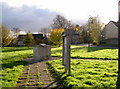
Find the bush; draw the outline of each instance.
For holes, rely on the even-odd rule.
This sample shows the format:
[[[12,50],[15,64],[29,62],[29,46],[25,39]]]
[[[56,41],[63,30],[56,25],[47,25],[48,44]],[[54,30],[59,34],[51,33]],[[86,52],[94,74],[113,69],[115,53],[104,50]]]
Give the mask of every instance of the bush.
[[[34,38],[32,34],[28,33],[26,33],[28,34],[24,37],[23,42],[25,45],[29,47],[33,45]]]

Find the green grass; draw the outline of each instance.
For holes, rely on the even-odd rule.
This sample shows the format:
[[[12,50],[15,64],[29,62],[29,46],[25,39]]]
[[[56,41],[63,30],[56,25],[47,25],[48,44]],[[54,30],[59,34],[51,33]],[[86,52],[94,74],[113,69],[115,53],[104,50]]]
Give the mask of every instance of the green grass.
[[[2,76],[0,79],[2,79],[2,86],[4,87],[8,86],[9,87],[15,87],[16,85],[17,80],[23,70],[23,68],[26,63],[23,59],[33,57],[33,52],[32,48],[24,47],[5,47],[3,48],[2,49],[2,61],[0,61],[0,62],[2,65],[2,70],[0,70],[0,73]],[[118,49],[109,49],[103,48],[91,47],[88,49],[87,47],[75,46],[71,46],[71,57],[80,58],[90,58],[107,59],[118,59]],[[62,47],[55,47],[55,46],[51,48],[51,55],[54,56],[62,57]],[[6,72],[9,70],[9,73]],[[13,74],[14,76],[11,75]]]
[[[17,82],[20,75],[21,75],[25,64],[27,64],[27,62],[23,61],[23,59],[28,58],[33,56],[33,51],[31,49],[33,48],[23,47],[6,47],[2,48],[2,60],[1,62],[2,66],[2,70],[0,71],[2,82],[1,80],[2,84],[2,87],[16,87]]]
[[[22,65],[18,65],[20,66],[15,66],[12,68],[7,68],[1,71],[2,79],[2,87],[16,87],[17,82],[19,77],[22,73],[24,66]]]
[[[109,89],[111,87],[116,87],[117,75],[118,71],[117,68],[117,64],[118,62],[114,60],[109,61],[95,60],[72,60],[71,65],[71,76],[67,76],[66,72],[64,75],[64,66],[62,66],[62,60],[55,60],[53,61],[49,61],[48,63],[50,67],[50,68],[53,72],[55,77],[60,81],[57,83],[63,84],[64,87],[95,87],[95,89],[99,88],[102,89]]]
[[[91,58],[95,59],[93,58],[102,59],[118,59],[118,49],[103,48],[99,47],[91,47],[87,48],[89,47],[75,46],[71,46],[71,57],[78,58]],[[56,47],[52,48],[52,50],[51,55],[54,56],[62,57],[62,47]]]

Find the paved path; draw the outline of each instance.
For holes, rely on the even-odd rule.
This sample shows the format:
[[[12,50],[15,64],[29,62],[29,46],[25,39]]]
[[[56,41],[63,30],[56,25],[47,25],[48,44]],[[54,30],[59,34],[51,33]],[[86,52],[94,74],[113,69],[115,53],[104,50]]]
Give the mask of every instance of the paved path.
[[[21,75],[18,81],[17,86],[20,87],[33,87],[37,89],[37,87],[46,88],[44,89],[51,87],[56,87],[57,85],[54,78],[53,78],[48,69],[48,65],[46,64],[47,60],[45,61],[40,61],[42,62],[35,61],[31,58],[26,59],[24,60],[28,62],[28,63],[24,68],[23,74]],[[53,58],[56,59],[58,58]]]

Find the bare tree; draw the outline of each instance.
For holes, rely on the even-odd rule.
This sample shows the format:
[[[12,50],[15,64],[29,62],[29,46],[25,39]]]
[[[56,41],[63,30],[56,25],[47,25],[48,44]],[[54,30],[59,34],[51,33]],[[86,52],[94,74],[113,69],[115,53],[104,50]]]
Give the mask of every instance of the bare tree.
[[[70,20],[69,22],[65,17],[60,15],[56,15],[56,16],[53,20],[54,24],[53,22],[52,27],[53,29],[57,28],[55,29],[65,28],[69,28],[67,27],[71,26]]]
[[[40,32],[47,36],[50,32],[50,29],[46,27],[43,28],[42,27],[38,33],[40,33]]]
[[[15,27],[12,29],[13,35],[16,39],[20,33],[21,30],[18,28]]]

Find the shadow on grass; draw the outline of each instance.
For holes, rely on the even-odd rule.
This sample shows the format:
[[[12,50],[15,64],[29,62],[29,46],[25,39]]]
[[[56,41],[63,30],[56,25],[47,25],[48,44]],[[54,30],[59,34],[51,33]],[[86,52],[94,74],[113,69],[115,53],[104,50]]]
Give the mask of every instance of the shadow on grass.
[[[12,48],[9,47],[8,49],[4,48],[2,48],[2,52],[9,52],[18,51],[29,50],[33,48],[23,47],[25,48],[21,47],[10,47]]]
[[[120,71],[119,69],[118,73],[116,85],[116,89],[120,89]]]
[[[2,63],[9,61],[14,61],[21,60],[26,58],[30,58],[34,55],[32,54],[21,54],[15,55],[15,56],[11,54],[9,57],[9,55],[4,57],[2,60]]]
[[[53,82],[47,86],[41,89],[47,89],[51,87],[49,86],[51,86],[55,83],[57,82],[55,81]],[[58,87],[54,87],[51,89],[56,89]]]
[[[108,49],[110,48],[98,47],[88,47],[80,46],[79,48],[79,46],[75,48],[71,48],[71,51],[75,52],[74,51],[76,52],[78,49],[78,51],[80,50],[83,51],[81,50],[85,51],[86,49],[86,52],[98,51],[99,50]]]
[[[2,69],[9,68],[13,68],[15,66],[22,65],[26,65],[28,63],[25,61],[19,60],[21,61],[13,61],[9,63],[6,63],[2,64]]]
[[[89,52],[96,51],[105,49],[109,49],[108,48],[98,47],[87,47],[88,50],[86,51]]]
[[[66,79],[69,75],[66,75],[63,77],[64,74],[66,74],[66,72],[60,73],[56,72],[50,63],[47,63],[49,71],[53,76],[51,76],[55,78],[55,82],[57,83],[57,86],[51,89],[71,89],[72,87],[71,86],[67,86],[65,81]]]

